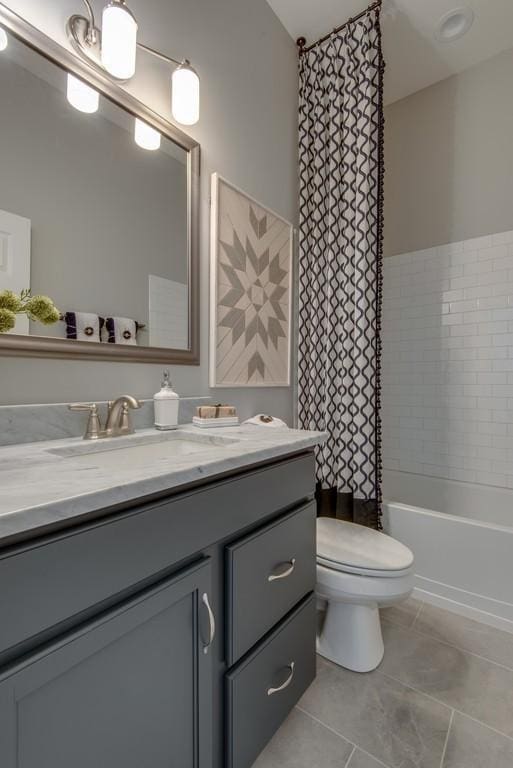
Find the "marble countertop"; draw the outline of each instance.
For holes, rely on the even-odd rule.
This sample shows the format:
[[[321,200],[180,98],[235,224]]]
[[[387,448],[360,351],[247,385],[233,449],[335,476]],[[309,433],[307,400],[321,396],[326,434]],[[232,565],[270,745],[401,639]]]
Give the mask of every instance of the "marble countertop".
[[[138,453],[137,462],[123,460],[131,451],[117,453],[118,462],[114,454],[107,456],[110,451],[142,442],[151,443],[164,440],[162,434],[153,429],[140,430],[133,436],[111,439],[95,444],[93,450],[102,450],[89,455],[85,464],[82,456],[73,453],[90,450],[87,443],[79,437],[0,447],[0,545],[6,545],[29,535],[37,535],[74,522],[81,522],[103,509],[130,502],[229,472],[245,468],[253,464],[309,449],[325,440],[325,433],[278,428],[248,426],[203,430],[185,424],[173,433],[173,440],[180,439],[201,444],[195,453],[156,458]]]

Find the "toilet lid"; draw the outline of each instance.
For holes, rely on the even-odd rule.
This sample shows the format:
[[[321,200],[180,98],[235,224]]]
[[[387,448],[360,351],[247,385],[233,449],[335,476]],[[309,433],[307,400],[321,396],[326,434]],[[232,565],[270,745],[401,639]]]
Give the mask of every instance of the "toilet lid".
[[[412,566],[414,559],[413,555],[409,548],[384,533],[353,523],[320,516],[317,520],[317,556],[319,562],[336,570],[342,570],[346,566],[353,570],[365,570],[388,573],[405,570]]]

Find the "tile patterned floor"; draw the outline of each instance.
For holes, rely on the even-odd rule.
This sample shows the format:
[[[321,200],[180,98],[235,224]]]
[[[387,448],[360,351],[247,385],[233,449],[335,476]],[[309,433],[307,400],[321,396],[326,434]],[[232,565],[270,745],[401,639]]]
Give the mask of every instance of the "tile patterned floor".
[[[385,657],[377,671],[362,675],[347,671],[319,657],[317,678],[252,768],[513,768],[513,635],[409,598],[403,605],[382,611]]]

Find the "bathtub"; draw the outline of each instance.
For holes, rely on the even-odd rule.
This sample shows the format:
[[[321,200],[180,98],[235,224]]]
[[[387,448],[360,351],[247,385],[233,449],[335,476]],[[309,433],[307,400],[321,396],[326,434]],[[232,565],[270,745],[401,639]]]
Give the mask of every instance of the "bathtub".
[[[384,472],[384,489],[383,522],[385,531],[411,548],[415,556],[415,596],[444,608],[487,623],[513,633],[513,490],[435,478],[405,472],[388,470]]]

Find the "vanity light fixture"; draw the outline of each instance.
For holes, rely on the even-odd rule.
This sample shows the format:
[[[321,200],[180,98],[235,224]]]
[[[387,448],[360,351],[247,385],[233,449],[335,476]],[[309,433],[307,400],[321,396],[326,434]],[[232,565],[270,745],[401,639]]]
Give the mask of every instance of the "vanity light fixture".
[[[8,44],[8,39],[7,34],[4,29],[0,27],[0,51],[3,51],[7,48]]]
[[[159,149],[161,144],[161,134],[155,129],[150,126],[139,118],[135,118],[134,131],[134,140],[138,146],[146,150],[154,151]]]
[[[91,114],[97,112],[99,105],[99,92],[68,72],[67,79],[67,98],[69,103],[75,108],[81,112]]]
[[[186,125],[194,125],[199,119],[199,77],[188,61],[185,61],[174,70],[172,77],[172,113],[174,118],[180,123]]]
[[[101,58],[102,64],[111,75],[122,80],[128,80],[135,74],[136,64],[137,36],[137,22],[123,0],[113,0],[105,6],[102,16],[102,29]]]
[[[102,31],[96,25],[94,13],[90,0],[83,0],[88,16],[74,15],[69,18],[66,27],[69,40],[76,52],[91,65],[119,82],[126,82],[135,74],[136,64],[136,52],[138,48],[168,63],[173,65],[171,109],[173,117],[177,122],[187,125],[194,125],[199,120],[199,102],[200,92],[198,75],[186,59],[179,61],[137,41],[137,21],[127,6],[125,0],[111,0],[104,9],[102,17]]]

